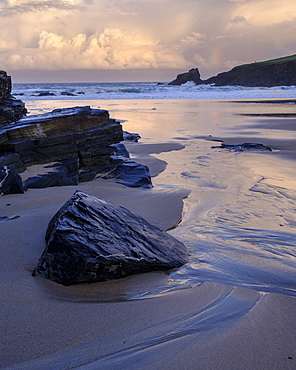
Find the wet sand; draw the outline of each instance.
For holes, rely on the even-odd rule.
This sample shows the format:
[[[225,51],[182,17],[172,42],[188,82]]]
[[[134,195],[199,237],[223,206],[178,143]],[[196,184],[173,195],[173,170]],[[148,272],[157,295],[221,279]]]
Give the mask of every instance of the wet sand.
[[[183,199],[190,194],[187,187],[156,187],[150,190],[133,189],[117,184],[112,180],[97,179],[91,182],[69,187],[30,190],[23,195],[8,195],[0,199],[0,216],[8,216],[8,220],[0,223],[1,242],[0,255],[1,274],[0,289],[1,301],[0,360],[1,368],[18,369],[210,369],[294,369],[296,358],[296,298],[289,296],[246,289],[216,282],[185,283],[181,287],[172,282],[169,272],[156,272],[132,276],[121,280],[104,283],[64,287],[41,278],[31,276],[32,271],[45,246],[44,235],[49,221],[56,211],[66,202],[77,188],[126,207],[165,231],[179,223],[183,207]],[[128,147],[137,161],[148,164],[154,176],[165,170],[167,165],[162,159],[155,159],[152,153],[165,153],[174,156],[180,144],[169,142],[157,143],[144,140],[144,144],[131,143]],[[258,157],[250,156],[241,160],[261,176],[263,170],[267,171],[268,154],[261,162],[263,169],[256,165]],[[242,131],[234,137],[216,136],[221,140],[236,140],[247,137]],[[290,154],[286,156],[294,158],[293,147],[283,147],[279,140],[278,147]],[[294,164],[292,160],[283,163]],[[258,128],[263,136],[263,128]],[[178,235],[176,227],[174,237]],[[274,171],[281,171],[279,166]]]

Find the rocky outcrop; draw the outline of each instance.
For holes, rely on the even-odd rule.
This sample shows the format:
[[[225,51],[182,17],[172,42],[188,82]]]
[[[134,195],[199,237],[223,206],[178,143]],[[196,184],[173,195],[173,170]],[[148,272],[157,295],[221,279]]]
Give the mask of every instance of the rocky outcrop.
[[[198,69],[199,68],[196,68],[192,69],[187,72],[180,74],[178,74],[176,79],[170,82],[169,85],[180,85],[184,84],[188,82],[193,82],[198,85],[198,84],[202,84],[203,82],[200,77],[200,73]]]
[[[203,84],[215,84],[216,86],[235,85],[250,87],[260,87],[287,86],[296,85],[296,60],[289,60],[291,61],[274,62],[256,63],[238,66],[227,72],[221,73],[204,81]]]
[[[23,102],[11,96],[11,79],[5,71],[0,71],[0,164],[1,168],[12,168],[20,173],[25,171],[30,166],[38,164],[38,174],[25,179],[24,188],[41,188],[53,186],[76,185],[82,181],[89,181],[99,174],[106,178],[114,178],[125,185],[136,187],[152,187],[151,178],[147,167],[136,163],[123,154],[122,145],[120,154],[114,144],[118,143],[124,139],[138,141],[140,135],[123,132],[120,124],[115,120],[110,118],[108,110],[92,109],[88,106],[58,109],[46,114],[24,117],[26,110]]]
[[[0,70],[0,125],[2,125],[19,120],[21,118],[26,115],[27,111],[24,103],[20,100],[15,99],[11,94],[12,85],[10,76],[8,76],[6,72]]]
[[[177,78],[169,83],[171,85],[181,85],[189,81],[193,81],[196,85],[205,84],[212,84],[216,86],[232,86],[234,85],[250,87],[258,87],[289,86],[296,85],[296,56],[289,57],[257,63],[247,64],[234,67],[231,71],[224,72],[205,80],[201,79],[198,69],[192,69],[188,72],[178,75]]]
[[[64,173],[64,181],[69,184],[76,183],[93,179],[96,175],[111,167],[110,158],[114,151],[111,144],[117,143],[123,140],[123,134],[121,125],[113,119],[110,119],[108,111],[91,108],[87,106],[62,109],[58,109],[46,114],[35,116],[26,117],[20,120],[15,124],[10,124],[0,128],[0,165],[13,165],[18,172],[22,172],[26,167],[38,164],[51,164],[46,168],[53,167],[49,174],[60,172]],[[28,186],[34,182],[28,181]],[[51,186],[59,185],[53,182]]]
[[[34,116],[25,117],[14,124],[9,124],[0,128],[0,166],[11,166],[19,172],[24,172],[26,168],[38,164],[38,174],[25,179],[24,188],[42,188],[55,186],[76,185],[80,182],[93,180],[98,174],[104,178],[115,178],[117,182],[133,187],[152,187],[151,178],[148,167],[137,163],[131,160],[128,153],[123,144],[115,145],[124,139],[121,125],[115,119],[110,119],[108,110],[90,109],[90,106],[54,110],[50,113]],[[128,139],[137,141],[140,135],[124,133]]]
[[[187,261],[187,250],[185,246],[168,234],[151,225],[142,218],[122,207],[89,195],[78,190],[71,198],[56,214],[49,223],[46,235],[47,245],[33,273],[34,276],[40,276],[64,285],[98,282],[121,278],[133,274],[159,270],[166,270],[180,266]]]

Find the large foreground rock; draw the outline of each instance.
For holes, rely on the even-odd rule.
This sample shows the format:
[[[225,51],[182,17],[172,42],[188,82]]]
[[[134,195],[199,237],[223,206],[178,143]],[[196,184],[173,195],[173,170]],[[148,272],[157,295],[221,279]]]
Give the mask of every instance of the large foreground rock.
[[[89,195],[81,191],[77,191],[52,219],[49,224],[46,235],[47,245],[37,265],[34,270],[33,275],[38,275],[64,285],[68,285],[80,283],[105,281],[124,277],[133,274],[157,270],[165,270],[180,266],[187,261],[187,250],[185,246],[168,234],[153,226],[143,219],[122,207]]]

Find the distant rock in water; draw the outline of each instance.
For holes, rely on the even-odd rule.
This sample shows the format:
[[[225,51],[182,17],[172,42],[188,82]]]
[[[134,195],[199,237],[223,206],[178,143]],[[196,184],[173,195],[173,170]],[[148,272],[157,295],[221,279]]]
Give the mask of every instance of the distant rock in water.
[[[258,87],[289,86],[296,85],[296,55],[286,57],[262,62],[241,65],[237,66],[230,70],[204,80],[200,79],[198,69],[192,69],[188,72],[178,75],[176,79],[170,82],[171,85],[181,85],[189,81],[193,81],[196,85],[203,84],[212,84],[216,86],[235,86]]]
[[[199,68],[196,68],[192,69],[187,72],[180,74],[178,74],[176,79],[170,82],[169,85],[180,85],[184,84],[188,82],[193,82],[198,85],[198,84],[202,84],[203,82],[200,77],[200,73],[198,69]]]
[[[38,263],[33,272],[33,276],[40,276],[51,280],[59,284],[68,285],[80,283],[90,283],[122,278],[128,275],[158,270],[166,270],[183,265],[187,260],[187,248],[180,242],[138,216],[133,214],[128,210],[122,207],[89,195],[81,191],[77,191],[70,199],[56,214],[49,223],[46,235],[47,245]]]
[[[42,92],[38,94],[37,95],[37,96],[42,97],[51,96],[55,96],[55,94],[50,92]]]
[[[15,99],[11,94],[12,85],[11,81],[11,77],[7,75],[5,71],[0,70],[0,125],[7,124],[7,123],[14,122],[26,115],[27,111],[24,103],[20,100]]]
[[[254,143],[247,143],[231,145],[223,144],[223,143],[219,146],[212,146],[212,148],[217,149],[225,149],[235,151],[251,151],[253,150],[258,151],[271,151],[273,150],[269,147],[262,144]]]

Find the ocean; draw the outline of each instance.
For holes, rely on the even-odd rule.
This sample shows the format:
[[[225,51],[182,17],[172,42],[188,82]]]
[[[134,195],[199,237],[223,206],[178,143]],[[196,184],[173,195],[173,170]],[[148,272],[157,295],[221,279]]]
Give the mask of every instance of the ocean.
[[[58,108],[81,105],[87,105],[108,110],[112,118],[118,119],[127,131],[140,133],[142,143],[178,142],[184,146],[183,150],[154,154],[167,163],[167,169],[153,179],[154,191],[175,188],[185,188],[190,190],[190,195],[184,202],[183,220],[175,229],[168,231],[187,246],[190,252],[189,263],[170,274],[170,287],[156,287],[151,291],[143,293],[143,296],[156,295],[168,290],[199,284],[205,281],[211,281],[258,290],[262,292],[271,292],[296,296],[296,178],[295,167],[296,131],[295,127],[296,106],[292,99],[296,99],[296,87],[257,88],[201,86],[190,84],[180,86],[152,83],[63,83],[42,84],[14,84],[12,94],[25,102],[30,114],[37,114]],[[273,151],[239,151],[220,148],[221,141],[232,144],[253,143],[268,145]]]
[[[289,87],[283,86],[273,88],[229,86],[217,87],[210,85],[196,85],[190,82],[180,86],[172,86],[165,83],[148,82],[146,83],[42,83],[31,84],[17,83],[13,84],[12,94],[17,97],[18,96],[23,99],[31,99],[50,100],[61,99],[66,100],[70,99],[81,100],[108,100],[113,99],[117,100],[126,99],[249,99],[288,98],[296,96],[296,86]]]

